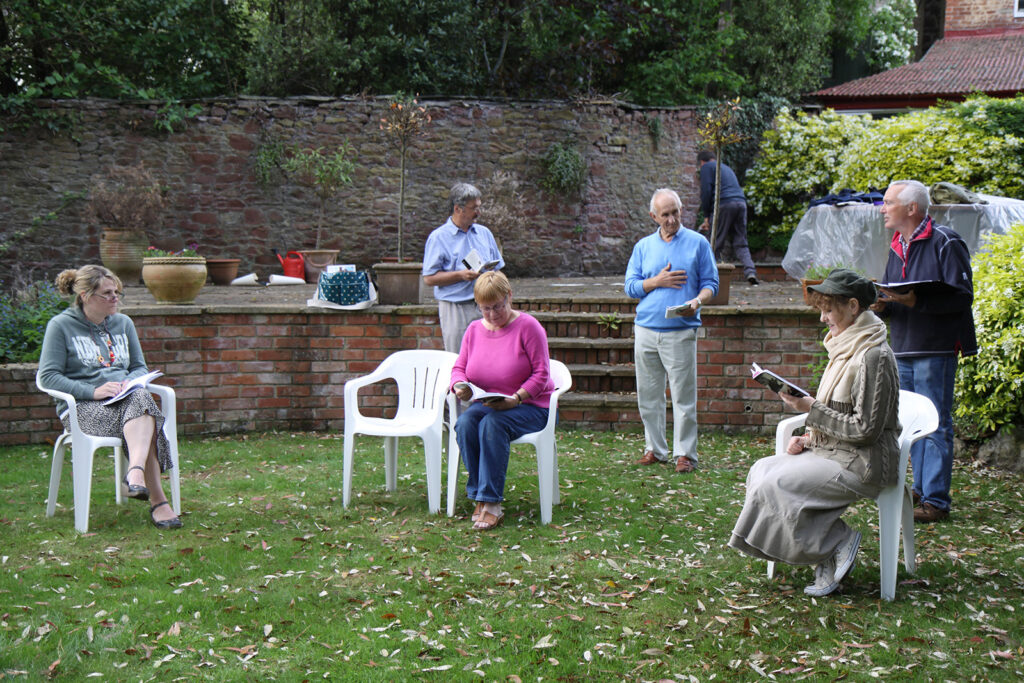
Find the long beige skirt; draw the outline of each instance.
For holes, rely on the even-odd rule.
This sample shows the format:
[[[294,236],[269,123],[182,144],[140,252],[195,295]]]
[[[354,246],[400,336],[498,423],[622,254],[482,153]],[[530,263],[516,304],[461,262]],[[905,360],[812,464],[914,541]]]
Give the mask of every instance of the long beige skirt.
[[[850,504],[860,498],[877,496],[878,489],[864,485],[859,478],[835,462],[809,451],[796,455],[777,455],[763,458],[752,466],[747,477],[745,502],[728,545],[753,557],[796,565],[815,565],[831,555],[849,532],[849,526],[840,518]]]

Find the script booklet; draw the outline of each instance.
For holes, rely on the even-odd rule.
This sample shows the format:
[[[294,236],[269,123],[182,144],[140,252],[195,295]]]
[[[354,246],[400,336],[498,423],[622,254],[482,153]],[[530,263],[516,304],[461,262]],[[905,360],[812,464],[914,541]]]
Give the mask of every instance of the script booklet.
[[[468,382],[459,382],[454,385],[456,387],[465,386],[469,387],[472,392],[471,401],[480,400],[484,402],[511,398],[514,399],[514,396],[497,392],[488,392],[473,384]]]
[[[116,396],[110,398],[104,401],[102,405],[109,405],[122,399],[131,393],[137,390],[145,387],[153,380],[163,375],[162,371],[158,370],[153,370],[146,374],[135,378],[129,381]]]
[[[670,306],[665,309],[665,318],[684,317],[692,317],[697,313],[689,304],[679,304],[681,305]]]
[[[482,272],[494,269],[501,262],[497,260],[484,262],[480,254],[473,248],[465,257],[462,262],[469,269],[478,272]]]
[[[905,294],[912,290],[918,291],[924,293],[933,293],[937,294],[946,293],[952,293],[956,288],[943,281],[927,280],[924,281],[902,281],[886,283],[876,283],[876,288],[890,290],[900,294]]]
[[[776,393],[780,393],[784,390],[791,395],[799,397],[805,396],[809,396],[809,392],[768,370],[763,369],[756,363],[752,363],[751,368],[751,375],[754,380],[766,386]]]

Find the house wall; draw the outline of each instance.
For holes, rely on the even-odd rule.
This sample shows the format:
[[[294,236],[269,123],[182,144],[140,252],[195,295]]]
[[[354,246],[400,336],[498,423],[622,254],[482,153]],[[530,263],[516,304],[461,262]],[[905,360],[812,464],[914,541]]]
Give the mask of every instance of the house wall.
[[[264,187],[253,172],[257,151],[269,140],[332,149],[348,140],[358,163],[351,182],[327,205],[325,247],[340,249],[339,261],[366,267],[396,253],[400,168],[397,152],[379,129],[388,101],[377,98],[244,98],[203,102],[201,112],[176,133],[157,132],[153,123],[159,104],[87,101],[48,103],[52,109],[77,121],[66,134],[24,129],[0,119],[0,243],[15,247],[16,258],[0,260],[0,281],[10,281],[12,270],[33,271],[33,279],[52,275],[65,267],[98,261],[101,226],[90,224],[82,196],[88,193],[93,175],[110,166],[143,162],[167,191],[169,205],[160,223],[148,229],[150,243],[176,248],[195,241],[201,254],[213,258],[242,258],[240,272],[257,272],[262,278],[281,269],[270,249],[295,250],[315,247],[317,200],[308,190],[279,179]],[[459,100],[424,102],[432,119],[408,152],[405,257],[419,261],[428,233],[447,218],[447,191],[455,181],[473,182],[484,192],[483,224],[496,228],[511,276],[599,275],[620,272],[636,240],[653,226],[647,214],[648,197],[659,187],[676,187],[684,201],[684,220],[693,220],[700,192],[694,180],[696,145],[693,108],[647,109],[611,102],[504,102]],[[588,171],[582,191],[566,196],[542,190],[544,154],[556,141],[578,150]],[[514,210],[527,218],[525,227],[511,233],[488,220],[490,176],[500,169],[520,179],[524,197]]]
[[[1016,0],[945,0],[945,37],[953,37],[959,34],[970,33],[994,33],[1006,30],[1024,30],[1024,17],[1014,17]]]

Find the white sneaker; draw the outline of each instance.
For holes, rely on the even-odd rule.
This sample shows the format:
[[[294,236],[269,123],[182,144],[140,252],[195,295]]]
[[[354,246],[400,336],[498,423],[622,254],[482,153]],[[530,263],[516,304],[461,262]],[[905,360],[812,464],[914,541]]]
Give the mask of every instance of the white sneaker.
[[[842,581],[844,578],[854,566],[862,536],[860,532],[851,530],[850,535],[838,547],[835,553],[835,562],[836,566],[834,578],[837,583]]]
[[[815,582],[805,587],[804,593],[815,597],[820,597],[828,595],[835,591],[839,587],[839,582],[835,577],[836,557],[834,553],[821,563],[815,567]]]

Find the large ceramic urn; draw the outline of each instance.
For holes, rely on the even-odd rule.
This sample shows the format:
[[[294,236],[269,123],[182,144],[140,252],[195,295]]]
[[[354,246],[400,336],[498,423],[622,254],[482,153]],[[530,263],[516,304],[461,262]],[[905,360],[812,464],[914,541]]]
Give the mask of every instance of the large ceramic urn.
[[[159,303],[187,304],[192,302],[202,288],[207,278],[206,260],[202,257],[180,256],[170,257],[148,257],[143,259],[142,276],[145,285]]]

